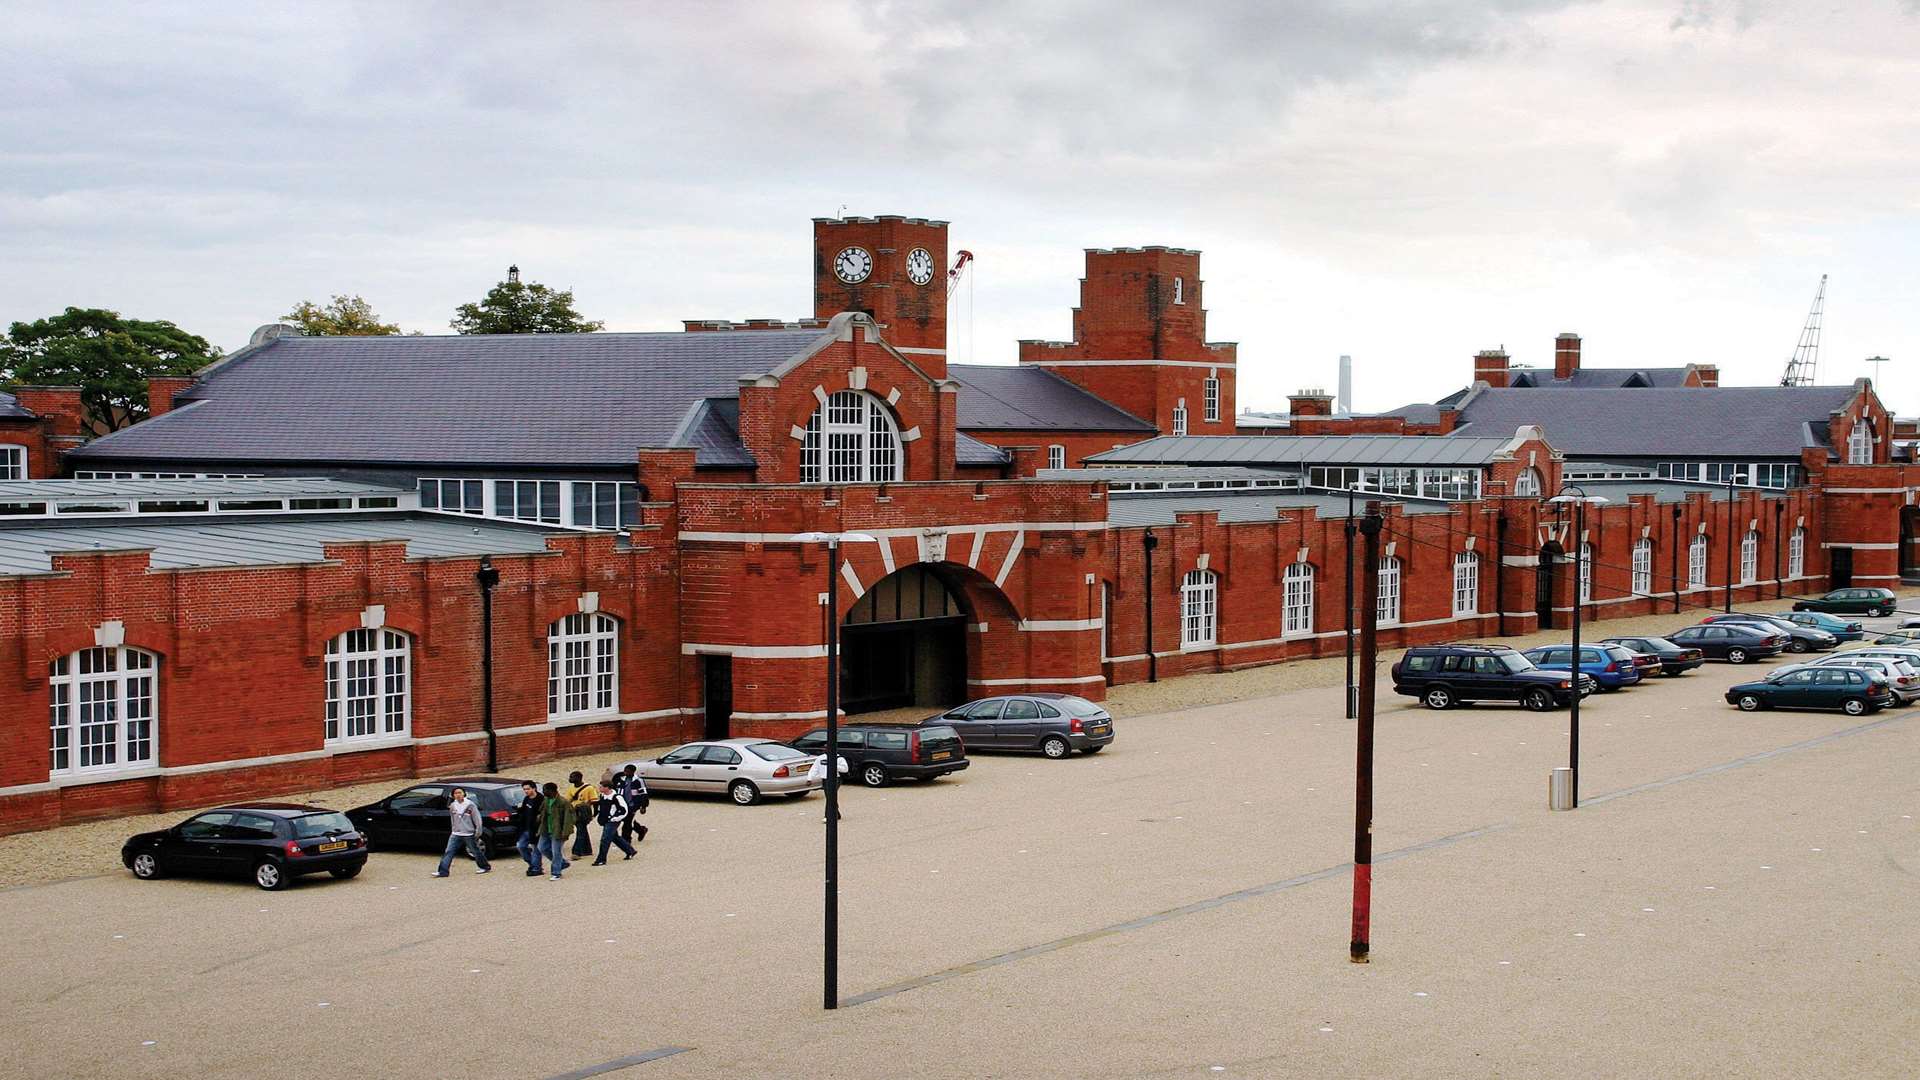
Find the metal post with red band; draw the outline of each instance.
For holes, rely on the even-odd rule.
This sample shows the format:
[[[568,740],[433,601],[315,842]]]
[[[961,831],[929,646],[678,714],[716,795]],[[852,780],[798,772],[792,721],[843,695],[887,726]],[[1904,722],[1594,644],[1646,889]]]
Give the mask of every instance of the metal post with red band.
[[[1384,523],[1379,502],[1369,502],[1358,528],[1364,543],[1364,558],[1361,570],[1359,605],[1362,622],[1358,661],[1357,702],[1356,808],[1354,842],[1354,866],[1350,960],[1356,964],[1369,961],[1371,890],[1371,831],[1373,790],[1374,724],[1376,697],[1377,638],[1380,538]]]

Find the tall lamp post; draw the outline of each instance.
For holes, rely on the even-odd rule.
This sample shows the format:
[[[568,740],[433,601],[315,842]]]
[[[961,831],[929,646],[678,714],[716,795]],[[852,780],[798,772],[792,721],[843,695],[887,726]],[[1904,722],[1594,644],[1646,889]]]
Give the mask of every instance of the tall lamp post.
[[[1585,507],[1589,504],[1604,504],[1609,500],[1600,496],[1588,496],[1578,484],[1562,485],[1560,493],[1547,501],[1561,505],[1573,504],[1575,517],[1575,548],[1572,616],[1570,722],[1569,766],[1571,771],[1572,806],[1578,806],[1579,736],[1581,693],[1585,676],[1581,664],[1581,623],[1583,602],[1582,585],[1586,579],[1585,558]]]
[[[828,551],[826,588],[821,598],[826,608],[827,679],[826,684],[827,761],[825,766],[824,967],[824,1007],[830,1011],[838,1008],[837,984],[838,908],[837,884],[838,830],[837,792],[839,779],[838,728],[839,694],[838,615],[837,588],[842,570],[841,544],[853,542],[878,542],[876,537],[858,532],[838,533],[810,532],[794,537],[800,543],[825,543]]]
[[[1345,702],[1345,717],[1352,720],[1357,716],[1357,686],[1355,674],[1354,580],[1354,544],[1357,528],[1355,521],[1354,498],[1357,485],[1349,484],[1346,489],[1347,499],[1347,513],[1344,525],[1345,547],[1344,630],[1346,671]]]
[[[474,577],[481,591],[482,613],[482,719],[487,745],[487,771],[489,775],[498,774],[497,739],[493,715],[493,657],[492,602],[493,591],[500,581],[501,574],[488,557],[483,556]]]
[[[1734,556],[1735,508],[1735,492],[1736,466],[1730,463],[1727,467],[1727,518],[1725,546],[1726,550],[1726,585],[1724,597],[1724,611],[1730,614],[1735,575]]]

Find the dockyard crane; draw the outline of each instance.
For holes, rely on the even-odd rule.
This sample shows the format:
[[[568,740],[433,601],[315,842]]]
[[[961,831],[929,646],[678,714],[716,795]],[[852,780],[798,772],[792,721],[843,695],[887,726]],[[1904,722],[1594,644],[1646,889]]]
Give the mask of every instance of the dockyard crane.
[[[1823,273],[1811,308],[1798,343],[1782,377],[1780,386],[1810,386],[1817,382],[1817,362],[1827,276]]]

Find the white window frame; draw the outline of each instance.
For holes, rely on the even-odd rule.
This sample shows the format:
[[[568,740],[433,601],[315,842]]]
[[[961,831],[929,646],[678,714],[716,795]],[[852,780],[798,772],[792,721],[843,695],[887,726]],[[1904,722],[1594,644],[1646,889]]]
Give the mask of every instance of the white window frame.
[[[1203,383],[1203,403],[1204,417],[1207,422],[1216,422],[1220,421],[1221,382],[1218,377],[1210,375]]]
[[[1805,575],[1805,537],[1806,531],[1803,526],[1796,526],[1790,535],[1788,550],[1788,576],[1792,579],[1797,579]]]
[[[1217,576],[1209,570],[1196,569],[1185,574],[1181,588],[1182,634],[1181,643],[1183,649],[1210,648],[1218,643]]]
[[[416,481],[422,510],[611,531],[638,525],[637,484],[630,481],[526,479],[506,477],[454,477],[422,476]],[[533,515],[521,516],[517,503],[525,485],[532,485]],[[540,485],[549,485],[558,502],[556,515],[547,516],[542,505],[546,491]],[[610,509],[597,495],[604,490],[613,496]],[[579,513],[582,492],[589,512],[584,516]]]
[[[1750,529],[1743,536],[1740,546],[1740,584],[1751,584],[1757,581],[1758,565],[1758,552],[1760,536],[1758,531]]]
[[[549,625],[548,645],[547,714],[550,721],[616,714],[619,700],[618,621],[608,614],[593,612],[567,615]]]
[[[0,443],[0,480],[23,480],[29,477],[29,460],[26,446],[17,444]]]
[[[1479,615],[1480,558],[1473,552],[1460,552],[1455,555],[1453,561],[1453,596],[1452,612],[1455,617]]]
[[[1401,583],[1402,579],[1401,561],[1395,556],[1384,556],[1377,569],[1376,624],[1383,626],[1399,625],[1402,617]]]
[[[1172,436],[1185,436],[1188,430],[1187,417],[1187,410],[1185,404],[1183,397],[1176,405],[1172,413]]]
[[[809,417],[802,442],[800,477],[801,483],[874,483],[899,481],[903,474],[904,452],[902,438],[890,411],[881,400],[866,392],[848,389],[836,392]]]
[[[1708,542],[1705,534],[1696,534],[1689,546],[1688,561],[1688,588],[1696,589],[1705,588],[1708,568]]]
[[[1310,636],[1314,630],[1315,586],[1315,570],[1312,564],[1296,561],[1288,566],[1283,577],[1283,615],[1282,636],[1291,638]]]
[[[1047,449],[1047,468],[1052,469],[1066,469],[1066,448],[1061,444],[1050,444]]]
[[[350,745],[411,737],[411,636],[394,628],[362,628],[348,630],[329,641],[323,663],[326,690],[323,720],[323,740],[326,745]],[[368,726],[366,731],[352,730],[363,722]]]
[[[1592,544],[1583,541],[1578,548],[1578,603],[1587,604],[1592,603],[1593,593],[1593,579],[1594,561]]]
[[[1522,469],[1516,476],[1514,487],[1514,495],[1519,496],[1536,497],[1540,496],[1543,483],[1543,479],[1538,469],[1529,466]]]
[[[159,659],[156,654],[130,646],[86,648],[56,659],[49,665],[48,692],[49,776],[101,775],[152,767],[156,763],[158,745]]]
[[[1184,278],[1177,275],[1174,279],[1174,285],[1173,304],[1178,305],[1184,305]]]
[[[1651,596],[1653,589],[1653,543],[1650,538],[1642,537],[1636,541],[1632,550],[1632,593],[1637,596]]]
[[[1870,424],[1863,418],[1856,421],[1851,431],[1848,442],[1848,463],[1853,465],[1872,464],[1874,439]]]

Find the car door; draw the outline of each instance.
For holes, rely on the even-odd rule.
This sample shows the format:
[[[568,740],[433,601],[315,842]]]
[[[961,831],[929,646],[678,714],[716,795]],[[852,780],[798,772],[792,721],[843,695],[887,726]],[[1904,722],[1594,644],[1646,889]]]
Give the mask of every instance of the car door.
[[[278,836],[278,820],[268,815],[240,812],[221,830],[222,837],[216,859],[211,871],[222,876],[242,876],[250,873],[256,861],[271,850]]]
[[[801,751],[811,754],[823,753],[826,745],[826,732],[823,728],[808,732],[792,740],[790,744]]]
[[[1705,655],[1723,659],[1727,657],[1729,649],[1733,643],[1730,631],[1725,626],[1707,626],[1699,628],[1696,632]]]
[[[1514,688],[1503,679],[1504,671],[1497,657],[1490,655],[1474,655],[1469,658],[1471,662],[1467,669],[1461,672],[1462,679],[1460,696],[1465,700],[1483,700],[1510,699],[1517,696]]]
[[[694,774],[706,745],[697,743],[683,746],[663,756],[648,774],[648,782],[650,786],[666,790],[692,791],[699,790],[698,777]]]
[[[211,873],[219,858],[223,830],[235,816],[231,811],[210,811],[191,818],[177,827],[161,845],[162,865],[185,872],[198,873]]]
[[[693,766],[691,774],[696,790],[706,792],[725,792],[730,782],[741,775],[742,755],[733,747],[710,743],[703,750],[699,759]]]
[[[393,846],[430,850],[444,847],[450,831],[449,805],[451,801],[449,792],[442,785],[417,785],[394,796],[389,802],[388,822],[392,837],[385,842]]]
[[[1809,668],[1786,673],[1771,682],[1772,688],[1767,695],[1770,704],[1781,707],[1797,708],[1808,706],[1812,701],[1815,672]]]
[[[1001,745],[998,741],[997,724],[1005,704],[1005,699],[994,698],[978,702],[969,709],[966,716],[953,724],[961,733],[964,744],[969,749],[998,749]]]
[[[869,736],[865,730],[856,728],[839,728],[837,732],[839,755],[847,761],[851,770],[858,770],[860,762],[866,759]]]
[[[1037,703],[1030,699],[1016,697],[1007,699],[995,727],[995,744],[1004,749],[1031,749],[1038,746],[1040,739],[1041,719]]]

